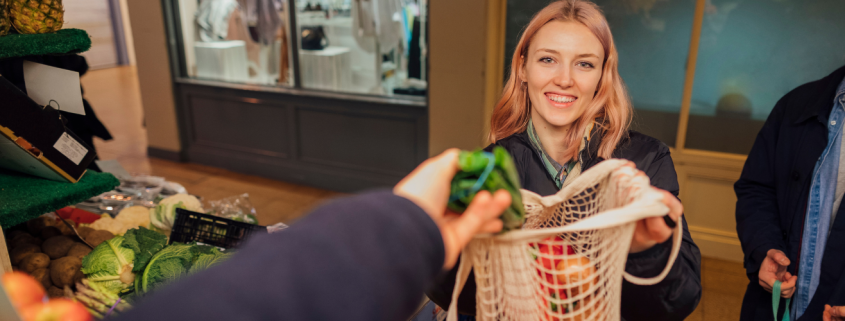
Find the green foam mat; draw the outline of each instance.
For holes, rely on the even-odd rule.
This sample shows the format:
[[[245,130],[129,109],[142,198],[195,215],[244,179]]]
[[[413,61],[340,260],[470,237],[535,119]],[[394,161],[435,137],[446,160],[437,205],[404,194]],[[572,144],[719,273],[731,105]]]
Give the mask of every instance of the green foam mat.
[[[43,55],[61,55],[79,53],[86,51],[91,48],[91,40],[88,34],[84,30],[72,29],[62,29],[54,33],[36,34],[22,34],[12,33],[4,36],[0,36],[0,59],[8,58]]]
[[[87,171],[77,183],[59,182],[15,172],[0,168],[0,227],[9,228],[28,220],[70,205],[76,204],[95,196],[112,190],[121,183],[112,174]]]

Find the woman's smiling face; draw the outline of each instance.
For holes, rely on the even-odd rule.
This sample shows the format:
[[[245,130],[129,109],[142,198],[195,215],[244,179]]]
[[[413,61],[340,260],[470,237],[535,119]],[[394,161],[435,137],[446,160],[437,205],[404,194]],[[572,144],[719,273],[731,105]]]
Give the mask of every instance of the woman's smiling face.
[[[581,116],[593,99],[601,79],[604,56],[604,49],[598,38],[585,26],[576,22],[552,21],[541,28],[531,40],[520,77],[522,81],[527,82],[528,93],[531,104],[531,117],[536,126],[550,127],[556,131],[564,131]]]

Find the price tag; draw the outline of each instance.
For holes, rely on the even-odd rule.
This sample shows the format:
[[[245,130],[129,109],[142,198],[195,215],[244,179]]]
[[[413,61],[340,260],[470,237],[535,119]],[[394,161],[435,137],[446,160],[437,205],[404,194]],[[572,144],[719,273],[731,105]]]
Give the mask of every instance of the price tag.
[[[55,108],[59,107],[62,111],[69,112],[81,115],[85,115],[84,107],[80,87],[79,73],[72,71],[53,67],[28,61],[24,61],[23,68],[27,94],[34,101],[42,106],[49,105],[51,100],[56,102],[51,106]]]
[[[53,147],[77,165],[83,160],[88,151],[85,147],[65,132],[54,145]]]

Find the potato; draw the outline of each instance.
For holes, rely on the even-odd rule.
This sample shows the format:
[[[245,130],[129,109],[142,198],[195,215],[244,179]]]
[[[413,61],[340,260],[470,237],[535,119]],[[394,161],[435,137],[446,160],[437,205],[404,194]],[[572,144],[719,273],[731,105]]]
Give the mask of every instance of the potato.
[[[74,280],[83,262],[77,257],[66,256],[53,261],[50,267],[51,280],[55,286],[60,287],[69,286],[74,284]]]
[[[70,249],[67,254],[67,256],[74,256],[79,258],[82,259],[92,251],[92,249],[83,243],[76,242],[73,245]]]
[[[59,223],[54,226],[57,227],[62,233],[62,235],[71,236],[75,236],[76,234],[72,229],[62,222],[57,222]]]
[[[64,292],[62,289],[55,286],[52,286],[48,288],[47,293],[48,297],[51,298],[60,298],[64,297]]]
[[[57,259],[66,256],[69,250],[75,242],[70,237],[62,235],[63,236],[56,236],[49,239],[45,240],[41,247],[42,251],[46,254],[52,259]]]
[[[29,235],[26,231],[18,230],[12,230],[14,231],[9,231],[7,235],[6,236],[7,240],[11,241],[12,240],[16,237],[20,235]]]
[[[47,268],[50,264],[50,259],[48,255],[43,253],[34,253],[27,256],[21,261],[19,265],[20,269],[28,274],[32,275],[35,270]]]
[[[92,246],[96,247],[103,242],[110,239],[115,235],[108,231],[102,230],[96,230],[89,233],[85,240]]]
[[[23,234],[19,234],[9,241],[8,246],[13,249],[18,247],[24,244],[33,244],[39,246],[44,242],[40,239],[35,237],[27,233]]]
[[[50,274],[49,269],[43,268],[35,270],[31,274],[31,276],[41,283],[44,287],[45,289],[49,289],[52,285],[51,277]]]
[[[77,231],[80,237],[85,238],[94,230],[93,228],[85,226],[77,228]]]
[[[73,284],[75,284],[82,281],[81,280],[86,277],[85,276],[81,271],[82,270],[78,270],[74,276],[73,280]]]
[[[42,249],[38,246],[33,244],[26,243],[14,248],[10,254],[10,256],[13,265],[17,265],[27,256],[34,253],[40,253]]]
[[[61,230],[53,226],[48,226],[41,230],[41,234],[40,235],[43,240],[45,240],[51,238],[55,236],[63,235]]]
[[[41,231],[46,227],[56,225],[56,220],[52,218],[45,216],[41,216],[34,219],[27,221],[27,228],[31,235],[41,235]]]

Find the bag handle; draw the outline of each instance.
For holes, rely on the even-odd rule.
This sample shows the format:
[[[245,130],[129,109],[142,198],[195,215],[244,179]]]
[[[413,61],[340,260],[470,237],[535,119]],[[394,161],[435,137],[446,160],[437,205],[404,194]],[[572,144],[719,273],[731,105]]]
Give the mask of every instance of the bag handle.
[[[452,299],[447,312],[447,321],[458,321],[458,298],[469,276],[472,266],[467,255],[466,249],[461,257],[457,273],[455,286],[452,293]]]
[[[777,279],[774,283],[772,293],[772,303],[773,309],[774,321],[777,321],[777,316],[781,299],[780,294],[781,296],[781,288],[782,282]],[[791,298],[787,298],[785,303],[785,311],[783,316],[782,321],[790,321],[790,311],[789,307],[791,302]]]
[[[670,271],[678,255],[682,243],[683,233],[683,221],[677,222],[673,236],[673,245],[671,254],[666,266],[660,274],[651,278],[641,278],[632,275],[626,271],[623,272],[623,277],[628,281],[634,284],[641,285],[653,285],[662,281]]]

